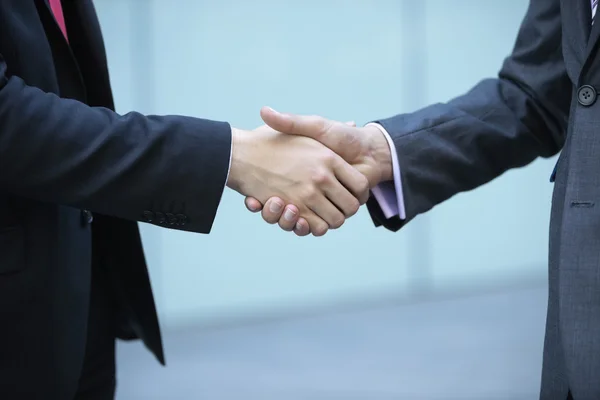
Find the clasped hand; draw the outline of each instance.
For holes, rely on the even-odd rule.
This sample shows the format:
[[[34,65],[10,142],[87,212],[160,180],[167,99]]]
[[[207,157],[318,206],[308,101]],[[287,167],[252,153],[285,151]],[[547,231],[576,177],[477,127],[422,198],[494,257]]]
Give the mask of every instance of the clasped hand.
[[[270,223],[278,223],[283,230],[292,231],[301,236],[311,233],[315,236],[322,236],[330,229],[337,229],[368,200],[370,189],[382,181],[391,179],[390,151],[384,136],[376,127],[357,128],[353,123],[344,123],[328,120],[322,117],[282,114],[264,106],[260,113],[265,124],[252,132],[233,129],[232,161],[228,182],[228,186],[246,196],[246,207],[253,212],[262,211],[263,219]]]

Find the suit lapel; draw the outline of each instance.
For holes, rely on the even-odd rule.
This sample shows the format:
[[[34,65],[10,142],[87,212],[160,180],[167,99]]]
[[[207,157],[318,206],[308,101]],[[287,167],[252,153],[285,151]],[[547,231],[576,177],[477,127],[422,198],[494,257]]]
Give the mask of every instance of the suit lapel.
[[[582,67],[586,59],[588,38],[590,34],[591,15],[590,0],[561,0],[561,11],[563,23],[564,44],[566,45],[574,57],[578,62]]]
[[[78,63],[72,50],[55,18],[49,0],[35,0],[37,8],[44,25],[48,39],[55,55],[55,65],[60,84],[62,81],[60,77],[63,73],[76,78],[79,84],[75,85],[70,85],[68,88],[64,86],[61,87],[61,96],[65,97],[74,98],[83,101],[86,99],[85,86],[80,72]]]
[[[600,37],[600,21],[596,21],[591,29],[591,31],[589,39],[587,43],[586,51],[585,55],[586,59],[589,59],[592,52],[597,44],[598,41]],[[598,9],[597,12],[598,14]]]
[[[106,55],[101,29],[93,2],[89,0],[75,0],[63,1],[63,11],[66,19],[69,23],[69,39],[70,47],[78,63],[81,74],[85,83],[88,96],[87,99],[90,105],[98,105],[114,109],[114,104],[110,87]]]

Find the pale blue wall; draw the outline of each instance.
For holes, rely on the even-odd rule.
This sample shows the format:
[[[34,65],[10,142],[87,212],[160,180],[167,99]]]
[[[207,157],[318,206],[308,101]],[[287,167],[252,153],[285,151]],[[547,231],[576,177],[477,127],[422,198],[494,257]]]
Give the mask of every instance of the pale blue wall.
[[[258,109],[265,104],[290,112],[323,114],[332,118],[363,123],[448,99],[463,92],[484,77],[495,75],[504,57],[510,50],[528,1],[520,0],[499,2],[475,0],[282,1],[270,0],[172,1],[100,0],[96,3],[104,30],[118,111],[125,112],[133,109],[149,113],[177,113],[230,121],[235,127],[252,128],[260,124]],[[506,175],[475,192],[457,196],[395,234],[373,227],[365,209],[341,229],[322,238],[296,238],[264,223],[244,209],[242,197],[227,189],[210,236],[162,230],[146,226],[142,228],[160,313],[167,325],[202,322],[233,316],[260,314],[391,294],[401,295],[420,290],[468,289],[481,285],[536,276],[544,279],[551,184],[547,183],[553,160],[545,160]]]

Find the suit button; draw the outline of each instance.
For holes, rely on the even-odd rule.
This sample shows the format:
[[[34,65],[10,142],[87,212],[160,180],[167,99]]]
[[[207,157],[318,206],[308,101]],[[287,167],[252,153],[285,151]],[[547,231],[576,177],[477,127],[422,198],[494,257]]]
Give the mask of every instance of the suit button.
[[[161,224],[165,223],[166,219],[165,214],[161,212],[156,212],[155,215],[156,219],[159,224]]]
[[[142,217],[144,221],[149,223],[153,221],[154,219],[154,213],[146,210],[142,213]]]
[[[587,85],[583,85],[578,89],[577,96],[579,104],[583,106],[588,107],[595,103],[597,97],[597,93],[593,86]]]
[[[167,223],[170,225],[175,225],[177,222],[177,218],[174,214],[170,213],[166,213],[166,215]]]
[[[186,215],[182,214],[177,214],[179,215],[176,215],[177,220],[177,224],[181,226],[185,226],[188,221],[188,217]]]
[[[87,210],[82,210],[81,213],[81,221],[83,225],[87,225],[92,223],[93,221],[93,215],[91,211]]]

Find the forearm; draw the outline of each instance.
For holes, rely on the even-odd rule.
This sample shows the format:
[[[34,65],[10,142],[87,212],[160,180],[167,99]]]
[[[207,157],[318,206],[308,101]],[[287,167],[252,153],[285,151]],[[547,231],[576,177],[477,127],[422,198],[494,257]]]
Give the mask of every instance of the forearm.
[[[446,104],[439,104],[431,106],[412,114],[402,115],[379,121],[392,135],[398,155],[402,177],[407,220],[432,208],[455,194],[473,189],[488,182],[510,169],[525,166],[539,156],[549,157],[557,153],[562,146],[564,126],[551,115],[535,109],[534,101],[509,82],[498,80],[486,80],[468,93]],[[526,114],[521,115],[514,110],[527,110]]]
[[[3,72],[5,67],[0,57],[0,188],[4,191],[42,201],[64,204],[130,220],[145,220],[144,211],[186,216],[186,225],[154,219],[150,222],[190,231],[209,232],[226,180],[231,144],[230,126],[225,123],[192,118],[171,116],[161,117],[132,113],[122,116],[107,109],[89,107],[77,101],[63,99],[26,85],[20,78],[6,78]]]
[[[558,1],[532,0],[523,22],[512,53],[505,61],[496,79],[482,81],[467,93],[444,104],[436,104],[410,114],[404,114],[378,121],[392,136],[399,160],[407,219],[402,221],[398,218],[386,219],[375,202],[370,201],[369,208],[375,221],[395,230],[418,215],[458,193],[473,189],[486,183],[510,169],[525,166],[539,156],[548,157],[557,153],[563,146],[573,89],[573,85],[567,74],[562,55],[561,41],[562,37],[560,7]]]

